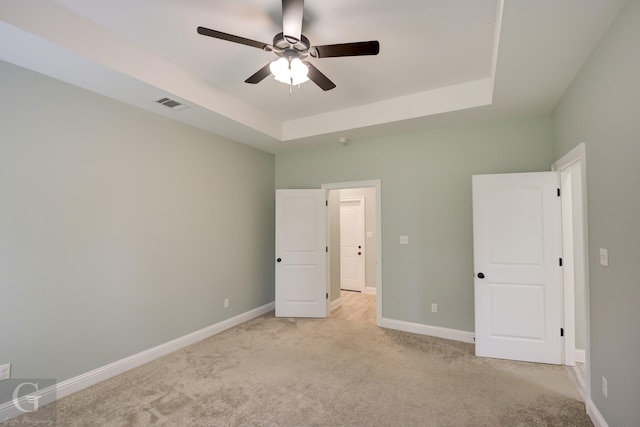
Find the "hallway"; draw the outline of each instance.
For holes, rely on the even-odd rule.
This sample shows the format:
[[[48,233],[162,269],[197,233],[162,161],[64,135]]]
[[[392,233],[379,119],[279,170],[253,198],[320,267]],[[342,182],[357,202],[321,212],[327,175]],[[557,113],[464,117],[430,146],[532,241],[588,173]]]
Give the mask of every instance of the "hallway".
[[[340,319],[368,323],[376,326],[376,295],[351,291],[341,290],[341,298],[342,304],[332,311],[330,317],[336,319]]]

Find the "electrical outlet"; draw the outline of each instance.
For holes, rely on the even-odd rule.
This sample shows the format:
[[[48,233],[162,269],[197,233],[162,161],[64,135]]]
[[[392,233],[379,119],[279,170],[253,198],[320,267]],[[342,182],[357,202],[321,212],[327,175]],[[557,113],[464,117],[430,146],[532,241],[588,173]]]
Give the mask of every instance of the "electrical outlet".
[[[438,305],[436,303],[432,303],[431,308],[432,313],[437,313],[438,311]]]
[[[229,298],[226,298],[224,301],[224,307],[227,308],[231,305],[230,304]]]
[[[10,379],[10,364],[3,364],[5,365],[0,365],[0,381]]]
[[[600,258],[600,264],[604,266],[609,266],[609,260],[608,253],[608,249],[604,248],[600,248],[599,250]]]
[[[608,389],[607,380],[603,375],[602,380],[602,392],[606,399],[608,396]]]

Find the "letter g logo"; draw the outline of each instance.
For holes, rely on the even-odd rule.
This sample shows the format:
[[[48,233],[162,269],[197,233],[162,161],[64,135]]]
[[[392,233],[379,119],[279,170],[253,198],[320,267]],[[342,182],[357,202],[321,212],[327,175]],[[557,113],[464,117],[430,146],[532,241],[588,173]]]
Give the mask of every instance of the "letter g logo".
[[[13,392],[13,404],[22,412],[32,412],[38,410],[39,406],[39,399],[43,396],[31,395],[26,395],[21,398],[19,396],[21,391],[23,387],[28,386],[33,387],[35,393],[38,391],[38,384],[29,382],[23,382],[16,387]],[[26,403],[31,407],[24,408],[22,405]]]

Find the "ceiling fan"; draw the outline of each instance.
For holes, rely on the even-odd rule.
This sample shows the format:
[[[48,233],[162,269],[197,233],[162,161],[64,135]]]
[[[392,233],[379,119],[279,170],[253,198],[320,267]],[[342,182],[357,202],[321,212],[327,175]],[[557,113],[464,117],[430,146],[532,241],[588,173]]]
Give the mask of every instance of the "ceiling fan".
[[[309,57],[316,58],[374,55],[379,54],[379,41],[368,41],[316,46],[312,46],[308,38],[302,34],[302,27],[304,7],[304,0],[282,0],[283,32],[276,34],[271,45],[203,27],[196,28],[199,34],[236,43],[258,48],[269,52],[273,52],[280,58],[263,67],[244,82],[256,85],[272,73],[277,81],[291,85],[298,85],[310,80],[325,91],[335,88],[335,84],[312,64],[305,60]]]

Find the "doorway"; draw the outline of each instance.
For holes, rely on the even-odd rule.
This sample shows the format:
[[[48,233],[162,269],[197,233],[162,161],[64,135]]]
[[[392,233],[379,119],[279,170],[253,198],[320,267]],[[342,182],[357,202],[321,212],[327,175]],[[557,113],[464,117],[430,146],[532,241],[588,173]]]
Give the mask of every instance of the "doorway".
[[[587,249],[586,180],[585,145],[581,143],[552,166],[558,185],[554,185],[553,193],[558,186],[561,208],[557,215],[562,223],[562,233],[558,237],[562,252],[560,258],[562,289],[556,300],[562,302],[562,328],[559,335],[564,336],[559,349],[561,363],[567,366],[584,396],[588,399],[590,392],[589,312],[589,305]],[[482,272],[482,277],[478,277],[484,280],[486,272]]]
[[[564,358],[572,376],[583,394],[589,396],[589,325],[587,241],[585,144],[581,143],[554,164],[551,169],[560,173],[560,186],[562,197],[563,246],[564,272],[563,280],[564,284],[565,326],[567,333],[565,339]]]
[[[340,226],[340,287],[341,291],[352,291],[361,293],[365,291],[366,273],[366,252],[368,245],[365,244],[365,231],[367,224],[365,214],[365,194],[353,197],[347,197],[342,194],[348,190],[335,190],[340,192],[340,212],[339,216]],[[356,192],[361,189],[355,189]]]
[[[364,259],[363,289],[359,292],[345,294],[345,303],[349,297],[349,303],[343,308],[347,308],[355,302],[361,307],[375,307],[375,324],[381,326],[382,322],[381,237],[381,201],[380,180],[363,181],[323,184],[322,189],[328,190],[328,245],[329,251],[327,276],[328,280],[328,292],[331,309],[336,309],[343,303],[342,292],[350,292],[341,290],[341,274],[340,203],[340,199],[354,199],[362,197],[364,212],[363,242],[361,255]],[[363,301],[358,302],[353,298],[362,295],[368,299],[367,304]],[[370,302],[375,298],[374,305]],[[373,318],[372,312],[369,318]]]

